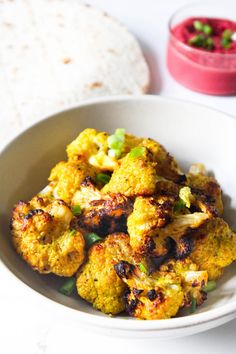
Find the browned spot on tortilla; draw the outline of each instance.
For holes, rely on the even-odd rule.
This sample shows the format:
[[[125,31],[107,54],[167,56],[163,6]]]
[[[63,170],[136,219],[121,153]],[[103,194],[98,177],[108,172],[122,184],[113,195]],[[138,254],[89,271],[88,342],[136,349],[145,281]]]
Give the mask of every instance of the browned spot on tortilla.
[[[4,26],[9,27],[13,27],[13,24],[9,22],[4,22],[4,24],[3,22]]]
[[[93,89],[98,88],[99,88],[103,86],[104,85],[100,82],[94,82],[90,84],[89,85],[90,88],[95,88]]]
[[[111,53],[115,53],[114,54],[116,53],[115,49],[111,48],[110,49],[109,47],[107,51]]]
[[[63,64],[68,64],[73,60],[71,58],[67,57],[63,59]]]

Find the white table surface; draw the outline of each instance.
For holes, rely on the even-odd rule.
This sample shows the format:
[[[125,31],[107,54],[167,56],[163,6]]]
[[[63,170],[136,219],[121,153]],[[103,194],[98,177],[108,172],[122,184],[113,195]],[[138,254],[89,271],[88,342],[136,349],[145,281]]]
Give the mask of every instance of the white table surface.
[[[207,332],[188,337],[168,341],[150,340],[139,340],[110,337],[99,335],[73,325],[64,324],[60,318],[53,315],[42,306],[42,300],[23,287],[18,287],[17,282],[13,277],[9,277],[4,270],[0,269],[0,354],[22,353],[27,354],[47,354],[84,352],[89,353],[117,354],[123,352],[132,354],[155,353],[175,354],[196,353],[207,354],[211,353],[218,354],[232,354],[236,352],[236,320],[225,325]],[[189,91],[178,84],[172,79],[167,71],[165,63],[165,53],[167,38],[167,23],[168,19],[175,9],[188,1],[185,0],[87,0],[88,3],[98,6],[114,16],[122,22],[137,36],[141,43],[152,71],[152,92],[167,96],[198,102],[221,110],[236,116],[236,97],[216,97],[199,94]],[[7,123],[0,117],[1,128],[7,127]],[[9,133],[16,132],[20,127],[13,127]],[[24,122],[25,126],[31,122]]]

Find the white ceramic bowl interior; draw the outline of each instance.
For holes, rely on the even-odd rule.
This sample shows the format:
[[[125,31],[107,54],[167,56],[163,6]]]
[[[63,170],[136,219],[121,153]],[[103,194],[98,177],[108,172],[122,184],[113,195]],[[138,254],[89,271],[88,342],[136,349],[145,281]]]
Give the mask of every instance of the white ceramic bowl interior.
[[[54,115],[31,127],[9,143],[2,151],[0,155],[0,260],[1,270],[10,270],[19,280],[46,297],[44,301],[61,314],[65,320],[81,321],[90,326],[98,327],[102,330],[112,330],[114,334],[144,337],[170,337],[191,334],[208,329],[228,321],[236,316],[236,266],[232,265],[227,269],[223,277],[218,283],[217,290],[210,294],[207,302],[195,314],[179,318],[155,321],[139,321],[131,318],[127,321],[124,316],[110,317],[102,314],[77,296],[70,298],[62,295],[57,291],[64,280],[50,275],[40,275],[32,270],[15,252],[12,247],[9,226],[10,213],[13,205],[20,199],[28,200],[46,185],[50,170],[57,162],[66,158],[65,147],[73,139],[85,128],[91,127],[112,132],[118,127],[124,127],[128,132],[141,136],[150,137],[158,140],[175,156],[185,171],[194,162],[202,162],[216,176],[223,188],[225,204],[225,215],[231,226],[236,228],[235,210],[236,206],[236,190],[235,181],[236,161],[235,157],[236,145],[236,120],[220,112],[189,103],[152,96],[142,97],[121,97],[88,102]],[[54,300],[49,303],[48,299]]]

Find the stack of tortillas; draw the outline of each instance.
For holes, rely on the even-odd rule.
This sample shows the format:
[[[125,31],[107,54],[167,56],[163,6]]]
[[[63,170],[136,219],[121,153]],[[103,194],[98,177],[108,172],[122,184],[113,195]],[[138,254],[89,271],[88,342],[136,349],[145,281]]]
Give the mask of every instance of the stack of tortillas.
[[[1,132],[0,138],[3,138],[8,129],[14,126],[34,121],[53,112],[83,100],[95,97],[122,94],[139,94],[147,92],[149,83],[149,70],[140,48],[135,38],[121,25],[108,15],[77,0],[35,0],[13,1],[2,0],[0,4],[0,107],[1,120],[5,121],[4,128]]]

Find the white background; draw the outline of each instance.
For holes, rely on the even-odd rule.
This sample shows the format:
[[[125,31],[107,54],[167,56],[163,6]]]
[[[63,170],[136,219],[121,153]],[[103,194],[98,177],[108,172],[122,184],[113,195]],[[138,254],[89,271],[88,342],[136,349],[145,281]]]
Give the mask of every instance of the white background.
[[[148,354],[158,353],[173,354],[193,354],[197,353],[206,354],[212,353],[217,354],[230,354],[236,352],[236,320],[216,329],[197,335],[173,340],[163,341],[153,339],[149,340],[140,340],[116,338],[99,335],[87,330],[63,323],[62,320],[43,307],[41,299],[23,287],[19,287],[17,281],[1,270],[0,275],[0,354],[7,354],[19,353],[30,354],[82,353],[113,354],[123,353]],[[87,2],[103,9],[114,16],[122,22],[137,36],[141,43],[152,71],[152,92],[167,96],[175,97],[202,103],[229,113],[236,116],[236,97],[216,97],[203,95],[192,92],[182,87],[172,79],[167,71],[165,61],[165,53],[168,33],[167,28],[167,23],[170,16],[177,8],[187,2],[182,0],[95,0]],[[0,125],[5,124],[0,116]]]

